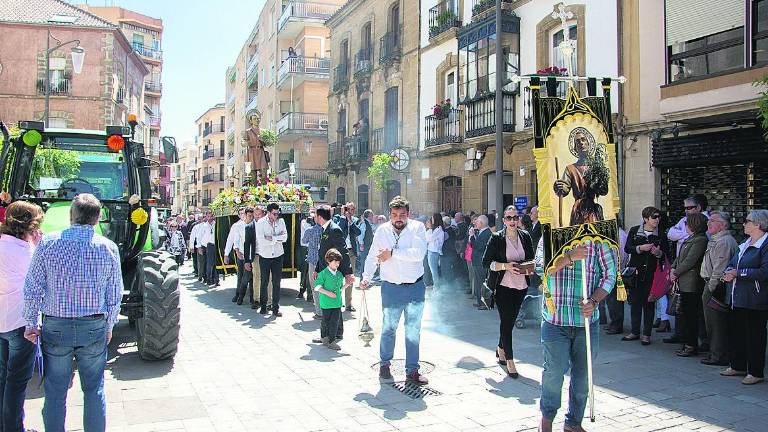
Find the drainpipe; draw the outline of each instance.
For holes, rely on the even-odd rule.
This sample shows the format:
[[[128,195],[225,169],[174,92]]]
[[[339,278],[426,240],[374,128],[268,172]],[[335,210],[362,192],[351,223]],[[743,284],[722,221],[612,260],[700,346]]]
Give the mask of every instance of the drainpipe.
[[[618,113],[616,133],[617,143],[617,167],[618,173],[617,177],[618,181],[618,191],[620,199],[620,215],[623,222],[626,226],[626,220],[625,216],[626,212],[625,204],[626,156],[624,149],[625,139],[624,131],[626,126],[624,120],[624,93],[622,85],[618,85],[617,91],[618,103]],[[622,0],[616,0],[617,16],[617,56],[618,76],[624,76],[623,57],[623,44],[624,40],[623,27],[623,9]]]

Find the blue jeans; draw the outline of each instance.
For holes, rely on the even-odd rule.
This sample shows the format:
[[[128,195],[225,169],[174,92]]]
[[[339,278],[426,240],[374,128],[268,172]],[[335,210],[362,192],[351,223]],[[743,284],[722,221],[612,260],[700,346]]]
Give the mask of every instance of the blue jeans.
[[[433,285],[438,285],[439,280],[440,276],[439,271],[439,266],[440,254],[436,252],[429,251],[427,254],[427,259],[430,272],[432,276]]]
[[[581,327],[557,326],[543,320],[541,328],[541,339],[543,347],[544,360],[542,378],[542,395],[540,401],[540,409],[543,417],[553,421],[561,404],[561,394],[565,373],[570,369],[571,380],[569,391],[569,400],[568,411],[565,417],[565,424],[572,426],[579,426],[583,418],[588,396],[587,358],[585,329]],[[590,327],[592,359],[596,359],[599,346],[598,331],[599,324],[593,323]]]
[[[24,326],[8,332],[0,333],[0,431],[9,432],[17,432],[24,431],[23,423],[24,415],[24,404],[27,384],[33,374],[35,354],[35,345],[24,338]]]
[[[405,332],[406,362],[405,367],[408,374],[419,370],[419,351],[421,320],[423,315],[425,294],[425,283],[421,280],[413,284],[404,284],[398,285],[383,281],[381,290],[383,313],[383,321],[380,348],[381,366],[388,366],[393,359],[396,339],[396,332],[401,316],[405,314]]]
[[[364,270],[365,264],[370,248],[365,249],[367,250],[361,251],[358,250],[358,254],[357,265],[355,269],[355,276],[362,278],[362,274]]]
[[[84,396],[84,411],[83,426],[85,432],[101,432],[105,430],[106,418],[106,408],[104,390],[104,374],[107,358],[107,346],[106,339],[107,325],[104,317],[59,318],[44,316],[41,338],[45,372],[44,377],[45,399],[43,409],[43,418],[45,430],[49,432],[65,432],[66,398],[73,370],[73,359],[77,360],[77,366]]]

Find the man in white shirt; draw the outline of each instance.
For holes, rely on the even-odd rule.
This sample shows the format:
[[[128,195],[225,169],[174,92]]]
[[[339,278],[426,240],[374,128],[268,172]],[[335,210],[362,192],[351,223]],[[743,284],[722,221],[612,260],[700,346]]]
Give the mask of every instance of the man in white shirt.
[[[405,314],[405,328],[406,366],[407,381],[419,385],[428,384],[427,379],[419,374],[419,348],[421,321],[424,307],[425,291],[423,262],[427,251],[426,231],[424,225],[420,222],[408,219],[409,203],[405,198],[397,196],[389,203],[390,213],[390,222],[382,224],[375,232],[371,248],[365,263],[365,268],[360,288],[367,289],[378,264],[382,281],[381,291],[383,314],[382,332],[380,346],[380,355],[381,359],[379,377],[386,380],[391,380],[390,363],[394,354],[396,332],[401,315]]]
[[[271,274],[272,282],[272,312],[275,317],[283,316],[279,311],[280,289],[284,251],[282,243],[288,240],[287,231],[285,223],[280,217],[280,207],[275,203],[270,203],[267,207],[267,215],[256,223],[255,230],[259,259],[259,264],[261,273],[260,296],[261,307],[259,313],[267,314],[267,287]]]
[[[202,254],[204,258],[204,282],[209,285],[219,286],[218,275],[216,267],[216,261],[217,255],[216,251],[214,229],[215,221],[212,211],[208,210],[205,214],[204,220],[200,227],[198,234],[198,241],[200,248],[204,251]]]
[[[303,298],[305,291],[307,294],[307,302],[313,302],[313,291],[312,287],[308,287],[308,267],[307,262],[308,244],[305,240],[304,233],[314,225],[314,208],[311,208],[309,216],[305,218],[302,218],[300,225],[300,241],[299,246],[297,249],[297,259],[300,275],[300,288],[296,298],[300,299]]]
[[[227,238],[223,260],[225,265],[229,265],[229,255],[234,249],[236,258],[237,281],[235,291],[235,295],[231,302],[238,302],[238,290],[241,285],[244,268],[244,257],[243,253],[245,228],[245,208],[241,207],[238,211],[238,218],[240,219],[231,226]],[[243,304],[241,298],[238,304]]]
[[[198,238],[201,224],[200,215],[196,216],[195,222],[190,232],[189,245],[189,249],[191,252],[191,256],[193,263],[194,275],[201,281],[204,273],[204,256],[199,254],[198,249],[200,247]],[[201,261],[203,265],[200,265]]]

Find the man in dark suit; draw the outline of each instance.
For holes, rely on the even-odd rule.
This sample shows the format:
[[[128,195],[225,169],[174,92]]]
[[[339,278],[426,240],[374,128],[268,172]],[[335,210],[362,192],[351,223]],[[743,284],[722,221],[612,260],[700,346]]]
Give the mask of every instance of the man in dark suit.
[[[538,216],[538,208],[539,207],[535,206],[530,210],[529,215],[533,224],[530,234],[533,242],[534,248],[536,248],[540,239],[542,235],[542,231]]]
[[[468,235],[469,225],[465,220],[462,212],[456,212],[454,216],[454,221],[456,229],[456,239],[454,243],[455,250],[459,258],[459,265],[456,266],[456,275],[463,279],[467,277],[471,279],[472,275],[467,275],[466,269],[466,265],[464,265],[464,256],[468,240]],[[471,285],[468,278],[466,283],[469,287],[466,293],[471,295]]]
[[[346,284],[351,284],[354,280],[354,276],[352,270],[344,236],[342,229],[336,223],[331,220],[331,208],[327,205],[321,205],[316,209],[315,222],[322,227],[319,251],[318,255],[319,259],[313,276],[316,280],[318,273],[327,267],[327,263],[324,258],[327,251],[333,248],[337,249],[342,255],[342,261],[338,270],[344,275]],[[339,320],[339,330],[337,334],[339,338],[343,335],[343,320]]]
[[[342,231],[344,244],[346,250],[350,261],[350,267],[354,272],[357,262],[357,240],[361,230],[358,226],[358,220],[354,215],[356,210],[356,206],[352,201],[341,207],[341,213],[333,217],[333,221],[337,224]],[[350,283],[345,290],[345,303],[347,311],[355,311],[352,302],[352,286]]]
[[[474,271],[475,283],[475,296],[476,302],[473,306],[477,307],[480,310],[487,310],[488,308],[483,300],[484,288],[484,283],[486,279],[488,269],[483,267],[482,262],[486,249],[492,233],[488,226],[488,217],[485,215],[480,215],[475,221],[475,227],[469,231],[469,240],[472,247],[472,262]]]

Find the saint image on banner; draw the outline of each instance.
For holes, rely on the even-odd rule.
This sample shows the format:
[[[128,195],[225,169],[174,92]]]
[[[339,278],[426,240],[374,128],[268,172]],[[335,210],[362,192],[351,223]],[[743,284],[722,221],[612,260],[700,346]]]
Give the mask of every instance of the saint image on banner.
[[[605,161],[605,144],[597,143],[591,132],[583,127],[575,127],[569,135],[568,144],[570,152],[576,159],[574,163],[567,165],[560,178],[554,182],[553,187],[555,193],[561,198],[572,194],[574,201],[571,211],[569,226],[584,224],[605,220],[602,206],[596,201],[599,196],[604,196],[608,194],[610,174]]]

